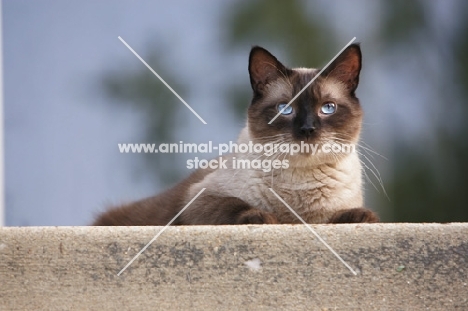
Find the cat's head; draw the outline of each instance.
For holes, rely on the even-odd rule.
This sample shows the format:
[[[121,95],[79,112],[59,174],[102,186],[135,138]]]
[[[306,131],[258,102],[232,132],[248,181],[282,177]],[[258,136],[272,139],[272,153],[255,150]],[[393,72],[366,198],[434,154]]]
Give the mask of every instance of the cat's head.
[[[320,147],[327,143],[352,144],[358,141],[360,132],[363,112],[355,93],[359,80],[359,75],[361,68],[361,53],[359,45],[354,44],[347,47],[327,69],[283,111],[273,122],[269,123],[311,80],[321,70],[315,69],[297,68],[293,69],[287,68],[266,50],[260,47],[254,47],[251,51],[249,61],[249,71],[251,84],[254,92],[253,98],[248,111],[248,121],[249,135],[254,143],[277,143],[298,144],[302,142],[310,144],[316,144]],[[330,153],[332,154],[298,155],[299,158],[313,157],[315,162],[323,162],[334,161],[343,155]]]

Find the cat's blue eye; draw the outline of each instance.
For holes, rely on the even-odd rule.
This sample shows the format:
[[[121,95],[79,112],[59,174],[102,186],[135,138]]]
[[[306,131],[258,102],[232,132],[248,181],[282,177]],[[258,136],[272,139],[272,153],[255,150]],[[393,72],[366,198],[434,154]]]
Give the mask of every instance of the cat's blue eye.
[[[323,105],[322,104],[321,111],[322,113],[328,115],[332,114],[336,112],[336,106],[335,104],[331,102],[328,102]]]
[[[277,106],[278,111],[282,113],[284,115],[288,115],[292,113],[293,111],[293,109],[291,105],[286,108],[284,108],[288,105],[286,103],[282,103]],[[285,109],[284,110],[284,111],[281,110]]]

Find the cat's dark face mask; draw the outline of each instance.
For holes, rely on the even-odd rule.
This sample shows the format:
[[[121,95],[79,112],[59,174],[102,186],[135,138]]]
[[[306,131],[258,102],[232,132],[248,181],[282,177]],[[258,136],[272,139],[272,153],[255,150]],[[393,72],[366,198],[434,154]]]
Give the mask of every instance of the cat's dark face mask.
[[[355,95],[355,91],[358,85],[361,66],[361,53],[358,45],[351,45],[309,86],[304,91],[303,89],[317,74],[320,70],[303,68],[289,69],[279,62],[276,58],[263,48],[255,47],[251,51],[249,63],[249,70],[251,83],[254,94],[248,113],[249,136],[258,143],[316,144],[319,148],[325,144],[355,144],[359,138],[363,112]],[[290,102],[301,90],[302,92],[294,101]],[[307,153],[300,156],[309,156]],[[338,156],[332,154],[331,158]]]

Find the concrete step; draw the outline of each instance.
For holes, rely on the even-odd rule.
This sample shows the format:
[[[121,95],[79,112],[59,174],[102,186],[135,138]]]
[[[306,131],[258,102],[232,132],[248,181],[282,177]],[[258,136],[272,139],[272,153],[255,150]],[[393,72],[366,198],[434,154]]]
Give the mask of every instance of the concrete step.
[[[46,227],[0,228],[0,310],[468,310],[468,224],[454,223],[450,224],[379,224],[313,225],[313,229],[328,243],[357,274],[355,275],[303,225],[168,227],[120,276],[116,274],[160,231],[162,227]]]

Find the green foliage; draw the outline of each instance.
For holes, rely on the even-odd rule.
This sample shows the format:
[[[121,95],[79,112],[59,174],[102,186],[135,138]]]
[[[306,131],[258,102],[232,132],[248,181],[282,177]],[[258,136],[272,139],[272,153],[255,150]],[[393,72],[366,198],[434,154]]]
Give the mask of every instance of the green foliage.
[[[441,163],[445,159],[437,157],[435,161],[431,161],[426,154],[412,149],[408,146],[406,151],[396,159],[394,177],[386,182],[392,202],[394,217],[391,221],[402,222],[443,222],[466,221],[468,217],[467,201],[465,197],[467,165],[462,163],[462,154],[453,154],[446,160],[450,159],[448,166]],[[468,156],[465,149],[464,159]],[[454,147],[460,150],[464,148]]]
[[[433,92],[432,101],[427,104],[426,114],[430,114],[436,108],[441,115],[437,115],[430,125],[431,130],[428,134],[429,145],[422,142],[405,143],[399,140],[395,141],[394,174],[386,182],[392,202],[391,206],[394,216],[393,221],[410,222],[441,222],[468,221],[468,197],[464,194],[468,187],[468,139],[468,124],[464,122],[458,126],[450,122],[455,116],[451,114],[456,111],[467,117],[468,110],[464,98],[468,97],[468,56],[468,22],[466,18],[459,18],[460,26],[459,33],[451,38],[443,38],[445,42],[437,42],[437,37],[431,28],[429,12],[426,1],[399,1],[384,2],[386,15],[382,37],[390,53],[399,49],[424,56],[425,51],[438,52],[439,62],[447,62],[446,71],[440,72],[430,72],[427,68],[430,64],[426,63],[428,58],[420,57],[418,66],[421,71],[430,73],[424,80]],[[467,16],[467,5],[460,5],[460,17]],[[455,55],[455,71],[451,70],[451,55]],[[456,91],[452,86],[459,81],[460,87]],[[432,42],[421,46],[422,41]],[[378,202],[383,205],[389,204],[385,202]],[[403,61],[400,66],[406,66]]]
[[[457,83],[462,91],[467,95],[468,91],[468,34],[468,21],[466,17],[468,13],[468,3],[464,1],[459,14],[461,18],[459,19],[462,21],[461,25],[459,29],[459,34],[455,36],[452,49],[453,53],[448,54],[447,57],[455,57],[455,64],[456,76],[455,83]],[[466,100],[461,101],[461,102],[465,117],[468,114],[468,105],[464,104]]]
[[[141,69],[137,71],[119,68],[118,72],[111,71],[105,74],[103,78],[103,85],[105,93],[113,100],[113,103],[118,103],[141,113],[143,120],[141,129],[144,133],[141,143],[169,143],[174,141],[173,133],[176,122],[177,113],[181,104],[177,98],[163,85],[159,79],[155,76],[141,63]],[[165,184],[170,184],[180,179],[181,177],[178,171],[173,168],[177,166],[175,161],[175,157],[153,154],[144,154],[145,161],[142,173],[145,177],[149,177],[156,181]],[[181,86],[174,83],[175,79],[165,70],[163,65],[157,61],[158,51],[150,51],[145,58],[148,64],[175,89],[183,94],[184,90]]]
[[[331,52],[329,48],[330,37],[324,25],[325,21],[319,17],[313,18],[308,14],[303,1],[275,1],[261,0],[259,1],[250,1],[242,2],[235,7],[226,12],[229,13],[227,26],[230,45],[244,44],[259,45],[265,44],[280,49],[288,57],[287,61],[291,60],[297,63],[298,66],[312,66],[309,64],[319,64],[326,61]],[[268,49],[270,46],[264,46]]]
[[[427,2],[416,0],[394,0],[390,1],[381,1],[383,14],[384,18],[382,24],[382,29],[381,38],[385,44],[390,46],[396,42],[405,42],[406,48],[411,47],[414,42],[412,42],[419,32],[422,32],[427,29],[428,23],[428,17],[425,13],[425,6]]]

